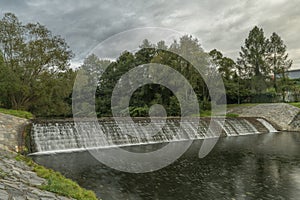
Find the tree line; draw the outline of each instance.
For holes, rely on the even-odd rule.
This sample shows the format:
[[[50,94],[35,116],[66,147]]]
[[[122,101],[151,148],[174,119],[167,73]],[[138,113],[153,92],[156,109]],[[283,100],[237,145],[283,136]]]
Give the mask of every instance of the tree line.
[[[70,69],[70,61],[74,56],[64,39],[51,33],[46,27],[38,23],[22,24],[15,15],[7,12],[0,21],[0,107],[31,111],[37,116],[71,116],[72,89],[77,72],[82,68],[89,68],[89,73],[102,76],[97,81],[98,86],[96,92],[96,112],[99,117],[111,116],[111,97],[114,87],[120,79],[122,75],[137,66],[149,63],[157,63],[169,66],[176,70],[188,80],[196,94],[199,101],[200,110],[210,110],[210,97],[208,89],[204,80],[191,63],[190,59],[202,68],[207,75],[212,74],[217,70],[221,75],[225,86],[228,103],[237,103],[267,101],[274,101],[278,97],[277,101],[285,101],[287,90],[299,91],[298,85],[287,77],[287,72],[292,65],[292,61],[288,57],[286,46],[281,38],[277,33],[273,33],[269,38],[265,37],[263,29],[256,26],[251,30],[241,49],[239,57],[236,61],[223,55],[219,50],[214,49],[209,52],[205,52],[197,38],[187,35],[168,45],[163,40],[155,44],[145,39],[136,53],[125,51],[114,61],[110,60],[103,60],[94,55],[89,55],[78,69]],[[155,84],[148,84],[136,90],[130,100],[129,110],[132,116],[147,116],[150,106],[156,104],[163,104],[169,116],[180,116],[180,107],[177,97],[166,87]],[[122,84],[130,86],[130,81],[122,80]],[[189,56],[189,61],[185,60],[183,55]],[[103,72],[103,66],[109,67]]]

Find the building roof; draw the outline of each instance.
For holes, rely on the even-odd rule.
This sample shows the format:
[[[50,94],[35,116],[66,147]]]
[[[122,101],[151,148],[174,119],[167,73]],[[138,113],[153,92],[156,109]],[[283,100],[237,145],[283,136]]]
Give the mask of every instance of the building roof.
[[[294,70],[289,70],[287,74],[290,79],[299,79],[300,77],[300,69],[292,69]]]

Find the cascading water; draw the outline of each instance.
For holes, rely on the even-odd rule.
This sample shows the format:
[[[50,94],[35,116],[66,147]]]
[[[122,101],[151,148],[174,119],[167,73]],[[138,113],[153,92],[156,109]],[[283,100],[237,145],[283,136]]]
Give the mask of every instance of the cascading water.
[[[161,131],[154,135],[149,135],[149,131],[145,131],[141,128],[136,130],[132,124],[124,122],[117,124],[113,121],[98,121],[100,122],[89,121],[81,122],[80,129],[75,126],[74,122],[69,121],[47,122],[37,122],[33,123],[31,136],[35,144],[35,154],[44,154],[62,152],[68,152],[99,148],[106,148],[118,146],[123,146],[147,144],[200,139],[218,137],[220,136],[208,130],[209,124],[209,119],[203,119],[195,118],[195,120],[199,120],[199,125],[196,125],[195,121],[181,121],[178,119],[167,119]],[[224,136],[234,136],[250,134],[255,134],[267,132],[275,132],[276,130],[272,125],[265,120],[253,118],[227,118],[223,128],[223,132]],[[145,127],[146,125],[153,124],[146,120],[137,120],[136,123]],[[161,125],[164,121],[155,121],[156,125]],[[121,128],[126,131],[127,135],[122,133]],[[149,126],[149,130],[156,128],[153,126]],[[221,124],[216,117],[216,124]],[[182,130],[178,131],[180,123]]]
[[[263,119],[256,119],[263,124],[269,131],[270,132],[278,132],[270,123]]]

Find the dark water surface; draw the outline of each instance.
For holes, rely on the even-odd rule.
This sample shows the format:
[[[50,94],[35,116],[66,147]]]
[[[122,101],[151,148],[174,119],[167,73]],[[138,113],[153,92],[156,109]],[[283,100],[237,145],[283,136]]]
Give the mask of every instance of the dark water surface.
[[[66,176],[76,181],[82,186],[88,189],[94,190],[98,196],[105,200],[114,200],[129,199],[135,200],[148,199],[177,200],[241,199],[293,199],[297,200],[300,199],[300,133],[272,133],[260,135],[250,135],[246,136],[221,138],[211,153],[203,159],[198,159],[198,151],[203,141],[195,141],[189,150],[178,160],[169,166],[158,171],[141,174],[131,174],[114,170],[96,161],[88,152],[70,153],[51,155],[38,156],[34,157],[35,161],[46,166],[59,171]],[[155,144],[141,147],[131,147],[134,151],[154,148]]]

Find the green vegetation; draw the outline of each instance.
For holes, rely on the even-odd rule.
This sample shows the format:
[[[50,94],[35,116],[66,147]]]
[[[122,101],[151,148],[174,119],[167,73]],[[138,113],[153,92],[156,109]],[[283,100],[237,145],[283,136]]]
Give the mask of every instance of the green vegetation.
[[[92,191],[81,188],[78,184],[71,180],[66,178],[62,175],[61,174],[50,169],[48,169],[33,162],[30,158],[22,156],[23,155],[18,155],[14,158],[18,161],[24,161],[27,165],[31,166],[38,176],[47,180],[48,181],[46,184],[39,186],[39,188],[45,190],[59,194],[67,197],[71,197],[80,200],[97,200],[96,195]]]
[[[209,110],[201,110],[200,112],[200,116],[203,117],[210,117],[211,115],[211,111]]]
[[[5,173],[1,168],[0,170],[0,179],[2,179],[6,177],[7,175],[6,171]]]
[[[228,113],[227,112],[226,117],[232,117],[230,118],[239,117],[239,114],[233,113]]]
[[[198,67],[206,70],[209,65],[209,55],[202,49],[201,45],[197,39],[186,35],[168,46],[162,41],[152,45],[146,38],[142,43],[139,50],[134,53],[125,51],[118,57],[116,61],[111,62],[99,59],[96,55],[92,55],[86,58],[82,66],[83,70],[87,67],[93,66],[89,72],[93,75],[99,76],[99,72],[103,71],[103,68],[108,68],[102,73],[96,93],[96,111],[99,117],[108,117],[112,116],[111,103],[111,98],[113,90],[115,86],[123,75],[130,70],[138,66],[150,63],[162,64],[167,66],[171,66],[188,80],[196,94],[199,101],[199,107],[203,110],[210,110],[209,93],[203,78],[201,76],[190,62],[197,63]],[[181,112],[179,102],[186,102],[190,99],[191,92],[186,92],[176,97],[170,89],[158,84],[146,84],[135,90],[131,97],[129,104],[129,112],[132,117],[147,117],[151,106],[157,104],[161,104],[165,109],[168,116],[180,116]],[[132,90],[132,85],[128,79],[122,79],[122,93],[120,96],[126,96],[128,91]],[[179,56],[187,54],[187,46],[195,56],[188,61]],[[181,84],[177,80],[173,80],[170,76],[169,84],[176,88]],[[167,73],[160,73],[154,72],[156,80],[162,80]],[[141,78],[148,79],[151,75],[147,74],[141,74]],[[89,92],[87,87],[85,91]],[[189,102],[185,105],[189,106]],[[144,70],[150,70],[146,68]]]
[[[123,75],[135,67],[151,63],[155,63],[170,66],[182,75],[190,84],[197,97],[202,116],[210,116],[211,103],[216,104],[225,97],[219,97],[215,102],[211,102],[210,94],[204,79],[195,68],[201,69],[210,80],[214,79],[217,71],[221,75],[226,91],[226,96],[228,104],[253,103],[282,102],[287,101],[287,91],[292,92],[295,98],[300,100],[300,90],[299,81],[288,79],[287,71],[293,63],[288,57],[287,48],[280,36],[275,32],[267,39],[262,28],[255,26],[249,33],[241,49],[239,58],[235,61],[215,49],[205,53],[198,39],[188,35],[183,36],[169,45],[163,40],[155,44],[145,39],[135,53],[125,51],[115,60],[104,60],[93,54],[87,57],[78,69],[88,69],[86,79],[81,80],[88,87],[82,88],[82,97],[87,97],[91,91],[89,85],[98,85],[95,96],[97,117],[112,117],[111,103],[112,91],[118,82],[124,87],[120,96],[126,96],[133,84],[127,78],[120,80]],[[13,13],[6,13],[0,22],[0,106],[9,109],[29,111],[38,117],[66,117],[71,116],[72,92],[74,81],[78,71],[70,68],[70,61],[74,56],[64,39],[51,33],[46,27],[38,23],[31,23],[23,24]],[[146,84],[135,90],[131,97],[129,105],[129,112],[132,117],[147,117],[151,106],[157,104],[162,104],[169,116],[180,116],[181,112],[179,102],[185,102],[189,106],[191,91],[187,91],[178,99],[169,88],[156,84]],[[165,73],[155,73],[155,80],[162,80]],[[133,79],[149,78],[149,74],[145,73]],[[87,110],[88,103],[82,102],[82,110]],[[171,78],[173,85],[177,87],[180,84]],[[125,109],[121,109],[120,116],[124,115]],[[101,78],[95,80],[92,76]],[[182,57],[188,57],[188,61]]]
[[[22,118],[31,119],[34,117],[32,113],[25,111],[16,110],[8,109],[0,108],[0,113],[7,114]]]
[[[74,79],[76,75],[74,71],[69,68],[69,62],[73,55],[65,41],[59,36],[55,36],[44,26],[38,23],[32,23],[22,24],[14,14],[6,12],[0,22],[0,106],[8,109],[21,110],[25,110],[30,112],[37,116],[61,115],[61,116],[69,114],[71,109],[67,100],[71,93]]]
[[[294,106],[300,108],[300,102],[291,102],[293,103],[289,103],[289,104]]]

